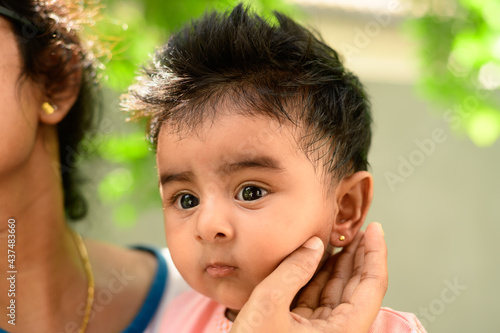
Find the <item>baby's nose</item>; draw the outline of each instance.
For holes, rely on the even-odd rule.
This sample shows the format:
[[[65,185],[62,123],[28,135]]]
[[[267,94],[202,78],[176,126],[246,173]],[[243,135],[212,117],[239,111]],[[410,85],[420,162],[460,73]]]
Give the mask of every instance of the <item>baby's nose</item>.
[[[215,209],[215,204],[209,204],[201,209],[197,222],[196,231],[196,238],[201,241],[210,242],[222,242],[231,240],[234,235],[234,229],[227,211],[225,211],[223,207],[219,206]]]

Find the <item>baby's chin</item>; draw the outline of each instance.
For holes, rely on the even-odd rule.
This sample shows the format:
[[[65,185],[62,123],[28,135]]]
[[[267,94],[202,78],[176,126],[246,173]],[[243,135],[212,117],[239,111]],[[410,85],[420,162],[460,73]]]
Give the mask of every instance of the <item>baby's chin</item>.
[[[207,284],[190,285],[193,289],[222,305],[231,311],[232,313],[237,314],[244,306],[249,299],[254,289],[267,275],[265,273],[260,276],[253,276],[253,279],[244,279],[244,281],[239,280],[231,281],[225,281],[228,283],[221,283],[216,286]]]
[[[230,295],[225,295],[222,297],[217,297],[217,299],[213,299],[216,301],[232,311],[236,313],[240,311],[246,303],[250,297],[250,293],[244,293],[244,295],[239,295],[236,293],[232,294],[234,295],[228,296]]]
[[[206,296],[210,298],[228,309],[235,315],[241,310],[248,300],[254,288],[229,288],[224,290],[214,290],[202,292]]]

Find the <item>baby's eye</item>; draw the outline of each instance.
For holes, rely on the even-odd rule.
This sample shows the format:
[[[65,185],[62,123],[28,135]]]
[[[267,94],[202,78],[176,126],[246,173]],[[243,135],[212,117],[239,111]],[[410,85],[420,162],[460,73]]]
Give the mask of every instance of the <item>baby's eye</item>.
[[[183,194],[177,199],[178,203],[182,209],[189,209],[194,207],[198,205],[199,203],[199,199],[193,195],[191,194]]]
[[[237,195],[237,199],[241,201],[251,201],[256,200],[261,198],[267,194],[266,190],[256,186],[245,186],[239,191]]]

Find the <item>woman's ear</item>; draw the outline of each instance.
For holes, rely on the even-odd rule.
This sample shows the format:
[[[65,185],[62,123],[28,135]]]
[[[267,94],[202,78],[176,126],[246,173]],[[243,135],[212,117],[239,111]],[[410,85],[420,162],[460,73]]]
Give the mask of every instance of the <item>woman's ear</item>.
[[[61,122],[75,103],[78,97],[81,85],[82,71],[78,65],[80,61],[78,55],[73,54],[72,58],[68,63],[66,68],[69,74],[62,81],[50,84],[49,90],[45,89],[45,96],[51,96],[46,98],[39,107],[40,121],[51,126]],[[48,56],[48,61],[61,61],[62,58],[52,54]]]
[[[331,234],[330,243],[337,247],[343,247],[350,243],[363,225],[365,219],[373,197],[373,179],[370,173],[366,171],[359,171],[344,179],[340,182],[335,191],[335,195],[337,202],[338,211]]]

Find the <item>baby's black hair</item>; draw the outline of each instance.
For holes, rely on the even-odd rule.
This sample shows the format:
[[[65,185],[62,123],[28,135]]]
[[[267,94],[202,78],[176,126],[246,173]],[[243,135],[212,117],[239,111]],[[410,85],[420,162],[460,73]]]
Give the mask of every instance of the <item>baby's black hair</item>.
[[[134,118],[147,117],[149,121],[148,135],[152,143],[156,146],[159,130],[166,121],[179,129],[192,128],[209,118],[217,116],[218,105],[228,100],[239,107],[238,112],[254,115],[266,115],[282,122],[289,121],[303,129],[299,144],[310,159],[314,155],[316,161],[321,161],[336,181],[356,171],[368,170],[367,156],[371,140],[371,124],[370,103],[358,78],[344,68],[338,54],[318,37],[283,14],[274,12],[277,23],[271,23],[240,3],[232,11],[222,12],[213,11],[190,23],[172,35],[167,43],[157,51],[152,61],[123,98],[123,106]]]

